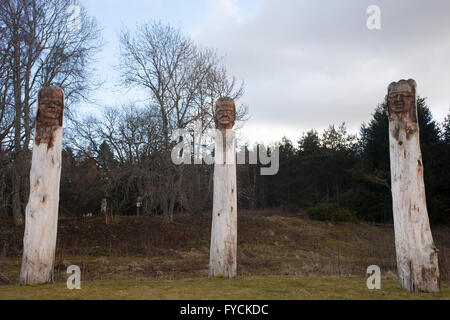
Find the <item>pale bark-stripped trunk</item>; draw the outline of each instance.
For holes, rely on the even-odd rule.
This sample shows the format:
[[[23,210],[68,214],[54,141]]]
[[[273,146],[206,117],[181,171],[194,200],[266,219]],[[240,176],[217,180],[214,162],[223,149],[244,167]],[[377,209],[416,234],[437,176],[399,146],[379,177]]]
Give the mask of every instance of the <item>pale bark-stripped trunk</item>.
[[[57,231],[60,179],[62,139],[63,133],[62,122],[64,103],[63,92],[59,91],[62,97],[62,108],[58,124],[54,126],[46,126],[49,120],[45,119],[38,130],[39,114],[45,112],[40,105],[38,109],[38,114],[36,122],[36,136],[33,148],[32,164],[30,174],[30,193],[26,211],[23,257],[20,279],[20,285],[33,285],[53,282],[53,271]],[[54,115],[56,107],[48,107]],[[54,88],[47,91],[47,94],[53,94]]]
[[[108,214],[107,207],[107,198],[102,198],[101,205],[101,215],[102,213],[105,217],[105,224],[108,225],[112,222],[111,216]]]
[[[419,136],[419,127],[417,121],[417,108],[415,98],[411,117],[413,120],[403,117],[390,117],[389,125],[390,129],[390,150],[392,194],[398,276],[400,285],[411,292],[440,292],[438,261],[438,251],[434,245],[427,211],[423,172],[423,167]]]
[[[235,148],[236,144],[234,131],[228,130],[222,134],[218,129],[216,135],[216,162],[214,166],[214,186],[212,222],[210,255],[209,272],[209,277],[227,277],[231,278],[237,276],[237,201]],[[219,150],[224,150],[222,154]]]
[[[31,188],[30,192],[29,201],[26,208],[26,216],[24,240],[24,252],[20,280],[21,284],[32,285],[46,283],[53,281],[53,267],[56,243],[58,214],[59,192],[61,165],[62,128],[58,128],[55,133],[54,147],[47,150],[47,144],[41,144],[33,147],[33,157],[30,175],[30,184]]]

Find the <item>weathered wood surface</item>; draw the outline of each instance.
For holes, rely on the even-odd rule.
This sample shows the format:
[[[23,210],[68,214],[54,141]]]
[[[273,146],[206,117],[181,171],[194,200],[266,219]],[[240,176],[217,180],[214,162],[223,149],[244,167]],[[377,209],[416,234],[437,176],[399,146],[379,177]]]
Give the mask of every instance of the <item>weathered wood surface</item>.
[[[57,231],[61,163],[61,156],[63,129],[64,93],[59,87],[47,87],[39,90],[38,101],[38,109],[36,120],[35,142],[33,147],[32,164],[30,174],[30,191],[29,200],[26,208],[23,258],[20,276],[20,285],[32,285],[53,282],[53,271]]]
[[[389,86],[387,99],[389,116],[390,146],[391,182],[397,263],[398,274],[400,285],[411,292],[440,292],[438,260],[438,252],[433,241],[427,210],[423,172],[424,168],[422,160],[419,135],[419,126],[417,121],[416,84],[414,80],[402,80]]]
[[[224,277],[236,277],[237,269],[237,205],[236,172],[236,165],[235,161],[229,161],[233,154],[235,155],[235,135],[233,131],[229,130],[226,135],[227,137],[225,145],[226,154],[224,164],[216,163],[214,166],[214,190],[211,238],[210,263],[209,276]]]
[[[216,127],[215,148],[216,152],[215,156],[214,175],[213,204],[210,253],[209,274],[210,277],[227,277],[231,278],[237,276],[237,196],[236,173],[236,140],[235,133],[232,129],[235,119],[235,107],[234,102],[230,99],[226,98],[217,102],[216,111]]]

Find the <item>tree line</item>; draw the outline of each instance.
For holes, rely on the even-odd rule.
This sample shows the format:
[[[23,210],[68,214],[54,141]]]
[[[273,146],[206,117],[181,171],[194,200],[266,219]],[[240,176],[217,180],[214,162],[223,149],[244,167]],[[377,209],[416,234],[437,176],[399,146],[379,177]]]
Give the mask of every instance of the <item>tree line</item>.
[[[389,146],[389,126],[386,103],[381,103],[375,110],[369,123],[361,125],[359,136],[348,134],[344,124],[338,127],[332,125],[321,134],[314,130],[307,132],[295,145],[287,139],[283,139],[280,144],[280,173],[273,177],[260,177],[261,185],[257,202],[261,206],[311,207],[323,203],[332,203],[353,210],[360,219],[374,222],[389,223],[393,221],[392,206]],[[417,102],[418,106],[418,118],[424,167],[424,174],[428,209],[430,218],[433,223],[446,223],[450,212],[450,190],[448,181],[450,181],[450,164],[448,160],[450,155],[450,113],[441,125],[434,120],[425,99],[419,97]]]
[[[0,216],[13,217],[17,225],[23,224],[23,214],[28,198],[30,165],[37,90],[46,85],[60,86],[66,93],[66,117],[60,197],[60,215],[77,216],[99,212],[102,199],[106,197],[111,214],[135,215],[137,198],[142,200],[141,214],[157,214],[172,222],[175,212],[187,212],[196,217],[212,209],[212,181],[213,167],[209,165],[174,165],[171,160],[171,151],[176,142],[170,138],[177,129],[205,132],[214,126],[214,102],[225,95],[238,101],[244,92],[244,85],[230,75],[213,49],[200,47],[179,30],[159,22],[141,23],[132,31],[123,26],[118,41],[120,48],[120,84],[123,90],[136,89],[145,95],[146,101],[102,108],[100,115],[78,116],[74,107],[82,105],[101,84],[95,76],[92,62],[102,46],[100,29],[94,20],[76,0],[7,0],[0,3]],[[238,208],[255,209],[273,207],[283,207],[288,209],[307,208],[323,203],[334,203],[355,211],[360,219],[379,222],[392,222],[389,162],[388,123],[385,103],[376,107],[371,122],[362,125],[359,136],[348,134],[344,124],[338,127],[332,125],[321,133],[311,129],[295,142],[283,138],[277,145],[280,151],[280,169],[276,176],[260,176],[260,165],[237,165]],[[450,114],[441,125],[434,121],[425,99],[419,98],[418,108],[427,198],[431,220],[435,223],[444,223],[450,209],[449,188]],[[81,7],[78,29],[67,23],[67,8],[70,4]],[[237,127],[242,126],[248,118],[248,107],[240,105],[237,111]]]
[[[254,209],[282,207],[288,210],[313,207],[323,203],[332,203],[354,211],[359,219],[373,222],[392,223],[392,202],[390,184],[389,131],[386,104],[382,103],[376,107],[370,122],[361,126],[359,135],[348,134],[345,123],[337,127],[332,125],[321,133],[310,129],[295,143],[286,138],[274,145],[266,146],[269,150],[275,146],[279,148],[279,173],[273,176],[260,175],[260,165],[237,164],[238,204],[239,209]],[[164,214],[161,192],[176,192],[173,209],[179,212],[188,212],[194,216],[201,217],[202,213],[211,211],[212,201],[213,166],[205,164],[175,166],[170,169],[165,161],[170,160],[170,155],[162,150],[153,150],[151,115],[136,108],[129,107],[121,109],[108,109],[104,121],[117,124],[108,132],[98,131],[104,139],[97,139],[101,143],[85,149],[72,148],[69,144],[63,151],[63,165],[61,185],[61,209],[64,215],[79,215],[89,212],[98,212],[101,199],[106,196],[113,210],[118,214],[136,215],[136,202],[138,197],[143,197],[143,214]],[[441,125],[434,120],[425,99],[418,97],[418,112],[428,210],[432,223],[447,223],[450,210],[450,164],[448,160],[450,155],[450,113]],[[177,170],[179,184],[175,190],[161,184],[164,179],[168,179],[170,170]],[[100,130],[91,123],[81,127]]]

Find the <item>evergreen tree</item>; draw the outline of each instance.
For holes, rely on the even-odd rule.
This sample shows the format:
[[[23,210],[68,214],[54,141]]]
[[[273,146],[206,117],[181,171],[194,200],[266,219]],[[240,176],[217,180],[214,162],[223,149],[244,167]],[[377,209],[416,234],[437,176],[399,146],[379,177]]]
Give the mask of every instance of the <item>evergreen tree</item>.
[[[448,146],[450,143],[450,111],[449,113],[445,119],[443,125],[443,137],[444,141]]]

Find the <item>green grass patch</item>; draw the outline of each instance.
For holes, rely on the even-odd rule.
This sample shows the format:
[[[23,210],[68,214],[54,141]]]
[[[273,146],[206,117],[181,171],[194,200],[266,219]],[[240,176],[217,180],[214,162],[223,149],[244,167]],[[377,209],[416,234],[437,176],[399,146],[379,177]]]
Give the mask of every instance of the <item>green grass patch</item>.
[[[315,207],[309,208],[307,211],[307,213],[311,219],[316,220],[323,221],[346,222],[357,222],[357,218],[355,213],[345,208],[343,208],[336,204],[332,203],[326,203]]]
[[[68,290],[65,283],[58,283],[54,285],[34,286],[21,287],[17,286],[0,286],[0,299],[32,299],[41,299],[60,300],[64,299],[79,300],[107,299],[132,300],[136,299],[151,300],[167,299],[184,300],[194,299],[205,300],[214,300],[223,299],[227,300],[246,299],[277,300],[309,300],[336,299],[340,300],[353,299],[359,300],[398,299],[450,299],[450,287],[443,285],[441,294],[412,294],[403,289],[399,288],[396,281],[388,280],[382,280],[382,290],[367,290],[365,278],[325,277],[266,276],[265,276],[239,277],[231,280],[227,279],[210,279],[206,278],[156,281],[98,281],[94,282],[82,281],[80,290]]]

